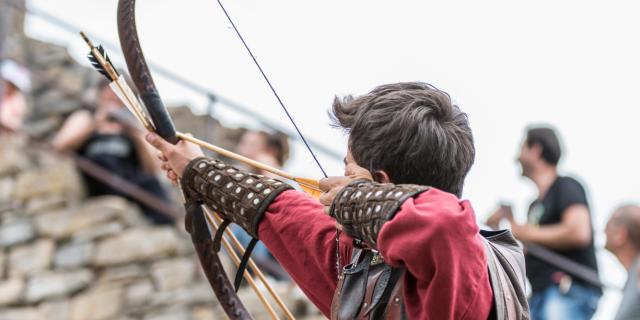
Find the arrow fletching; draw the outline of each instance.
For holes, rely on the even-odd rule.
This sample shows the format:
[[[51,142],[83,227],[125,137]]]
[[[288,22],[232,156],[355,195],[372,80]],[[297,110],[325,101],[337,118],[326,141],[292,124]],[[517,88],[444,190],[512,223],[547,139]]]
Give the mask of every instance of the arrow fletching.
[[[102,65],[97,57],[92,50],[87,56],[87,57],[94,69],[104,76],[108,79],[114,81],[111,77],[103,64]],[[97,45],[96,49],[106,62],[108,64],[112,67],[114,71],[116,70],[102,45]],[[118,76],[117,71],[116,72],[116,76]]]
[[[308,194],[312,197],[316,199],[318,199],[323,192],[320,189],[319,185],[319,181],[314,179],[306,178],[295,177],[293,180],[294,181],[298,184],[303,191]]]

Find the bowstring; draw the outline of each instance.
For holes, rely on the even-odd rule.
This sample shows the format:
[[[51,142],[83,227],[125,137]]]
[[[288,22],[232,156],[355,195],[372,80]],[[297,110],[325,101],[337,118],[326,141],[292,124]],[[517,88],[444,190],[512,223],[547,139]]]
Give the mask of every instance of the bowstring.
[[[236,33],[255,64],[274,95],[295,129],[304,144],[324,176],[324,177],[328,177],[326,173],[315,154],[291,115],[286,107],[269,79],[258,62],[248,45],[241,34],[230,16],[221,1],[222,0],[217,0],[220,7]]]

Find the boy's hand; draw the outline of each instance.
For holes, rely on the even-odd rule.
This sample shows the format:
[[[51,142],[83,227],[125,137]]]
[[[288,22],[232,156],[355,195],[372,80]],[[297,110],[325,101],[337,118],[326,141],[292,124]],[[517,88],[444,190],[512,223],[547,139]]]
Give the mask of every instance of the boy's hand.
[[[146,140],[155,148],[160,151],[160,155],[157,157],[163,162],[161,168],[167,172],[167,177],[174,183],[178,183],[178,179],[183,175],[185,168],[191,160],[204,155],[200,147],[182,140],[175,145],[168,142],[163,139],[155,133],[148,133],[146,136]]]
[[[320,189],[324,192],[319,199],[322,204],[328,209],[331,205],[337,193],[352,181],[359,179],[373,180],[372,175],[365,169],[352,162],[347,165],[345,169],[345,176],[329,177],[320,180]]]

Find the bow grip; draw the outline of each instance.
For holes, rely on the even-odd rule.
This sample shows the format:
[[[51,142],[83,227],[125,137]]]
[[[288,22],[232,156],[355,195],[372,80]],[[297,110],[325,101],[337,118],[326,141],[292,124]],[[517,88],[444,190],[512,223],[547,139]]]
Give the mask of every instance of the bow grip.
[[[176,135],[176,129],[162,101],[157,92],[151,92],[140,95],[143,101],[155,126],[157,134],[172,144],[176,144],[179,140]]]

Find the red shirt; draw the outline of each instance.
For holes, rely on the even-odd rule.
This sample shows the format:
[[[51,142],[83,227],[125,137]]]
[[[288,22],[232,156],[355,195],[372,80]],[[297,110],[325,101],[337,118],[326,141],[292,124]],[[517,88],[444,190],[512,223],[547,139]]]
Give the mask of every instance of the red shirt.
[[[492,305],[492,290],[490,284],[484,248],[473,210],[469,202],[460,200],[451,194],[432,188],[413,199],[406,200],[392,220],[385,223],[378,237],[378,248],[386,263],[394,267],[404,267],[407,271],[404,278],[404,298],[406,310],[410,319],[487,319]],[[324,208],[317,200],[297,191],[290,190],[279,195],[269,208],[259,227],[259,234],[262,241],[309,298],[325,316],[329,317],[331,302],[337,285],[335,220],[324,213]],[[352,248],[350,238],[342,233],[340,244],[341,267],[350,261]]]

